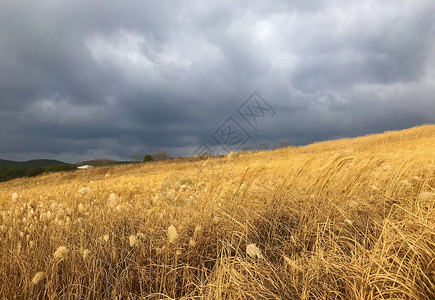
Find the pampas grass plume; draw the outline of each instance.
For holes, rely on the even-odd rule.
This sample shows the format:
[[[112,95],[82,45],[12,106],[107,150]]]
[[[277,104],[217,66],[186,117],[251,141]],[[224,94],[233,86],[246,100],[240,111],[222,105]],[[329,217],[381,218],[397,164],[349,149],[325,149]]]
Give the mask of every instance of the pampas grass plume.
[[[59,246],[53,255],[55,260],[60,261],[68,258],[69,250],[64,246]]]
[[[167,233],[169,243],[174,243],[178,238],[178,234],[176,229],[174,225],[170,225],[168,228]]]
[[[44,272],[40,271],[42,272],[37,272],[34,276],[31,282],[34,285],[38,284],[39,282],[45,278],[45,272]]]
[[[253,258],[263,258],[261,251],[256,245],[251,243],[246,246],[246,252],[248,255],[249,256]]]
[[[129,241],[130,247],[134,247],[137,244],[138,240],[137,236],[133,235],[130,235],[129,237]]]
[[[12,200],[14,203],[18,200],[19,200],[20,197],[15,191],[12,195]]]

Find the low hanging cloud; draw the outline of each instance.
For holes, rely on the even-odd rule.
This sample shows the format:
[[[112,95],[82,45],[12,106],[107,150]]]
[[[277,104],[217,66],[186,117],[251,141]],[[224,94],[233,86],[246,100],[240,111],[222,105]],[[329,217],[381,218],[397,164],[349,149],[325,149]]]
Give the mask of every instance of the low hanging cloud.
[[[0,19],[0,159],[55,158],[71,162],[95,158],[127,159],[134,154],[165,150],[174,155],[189,155],[229,117],[233,116],[252,137],[248,143],[273,142],[287,140],[296,144],[403,128],[435,122],[435,24],[433,20],[435,5],[434,1],[277,1],[270,3],[259,1],[244,1],[236,3],[228,1],[195,1],[168,3],[161,1],[10,1],[1,3]],[[255,131],[237,115],[237,109],[256,90],[277,112]]]

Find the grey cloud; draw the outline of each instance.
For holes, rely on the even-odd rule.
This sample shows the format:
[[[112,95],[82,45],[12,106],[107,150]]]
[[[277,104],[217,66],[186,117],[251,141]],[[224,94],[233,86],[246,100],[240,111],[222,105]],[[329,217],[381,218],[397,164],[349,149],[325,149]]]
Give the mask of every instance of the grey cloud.
[[[334,23],[331,27],[324,28],[320,40],[309,41],[300,51],[303,58],[292,75],[292,82],[299,88],[307,92],[341,88],[358,83],[377,83],[390,84],[398,82],[418,81],[425,75],[426,65],[433,48],[433,38],[435,31],[433,17],[435,5],[427,1],[425,5],[417,5],[409,7],[391,6],[391,12],[385,16],[384,20],[374,19],[368,11],[361,12],[362,15],[351,21],[346,29],[337,29],[341,24]],[[316,40],[320,36],[314,35]]]
[[[390,129],[398,129],[429,122],[435,122],[435,109],[433,100],[435,67],[433,14],[435,6],[431,1],[401,2],[391,1],[362,3],[355,1],[277,1],[272,4],[261,1],[243,1],[236,4],[229,1],[198,1],[165,3],[161,1],[44,1],[28,1],[4,2],[0,11],[0,131],[0,157],[22,159],[44,156],[72,161],[103,156],[125,160],[134,153],[146,153],[162,149],[176,155],[187,155],[204,140],[229,116],[237,117],[236,108],[256,89],[277,111],[276,116],[265,123],[259,132],[252,132],[251,143],[270,142],[286,139],[298,144],[339,137],[352,136]]]

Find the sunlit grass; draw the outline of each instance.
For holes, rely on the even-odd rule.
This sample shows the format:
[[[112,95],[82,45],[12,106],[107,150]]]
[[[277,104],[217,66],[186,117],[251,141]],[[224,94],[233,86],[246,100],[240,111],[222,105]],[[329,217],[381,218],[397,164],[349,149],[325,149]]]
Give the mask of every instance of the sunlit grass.
[[[234,154],[223,158],[193,159],[179,159],[174,161],[98,168],[90,170],[46,175],[30,179],[19,179],[0,184],[0,294],[3,299],[38,299],[123,299],[134,298],[157,299],[194,298],[217,299],[434,299],[435,292],[435,126],[424,126],[407,130],[266,152]]]

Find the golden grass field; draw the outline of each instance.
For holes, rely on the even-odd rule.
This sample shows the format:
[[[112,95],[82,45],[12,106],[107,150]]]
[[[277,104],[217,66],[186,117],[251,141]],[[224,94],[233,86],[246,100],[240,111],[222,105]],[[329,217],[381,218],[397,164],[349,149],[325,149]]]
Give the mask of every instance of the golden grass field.
[[[435,299],[435,125],[427,125],[406,130],[265,152],[232,154],[222,157],[178,159],[154,163],[107,167],[21,179],[0,183],[0,291],[1,299],[299,299]]]

